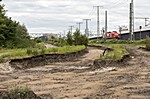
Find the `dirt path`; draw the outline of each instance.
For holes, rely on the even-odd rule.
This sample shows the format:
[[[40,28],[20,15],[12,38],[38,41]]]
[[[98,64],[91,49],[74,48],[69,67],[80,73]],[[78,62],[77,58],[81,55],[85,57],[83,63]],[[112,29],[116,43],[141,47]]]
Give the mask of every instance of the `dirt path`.
[[[44,99],[50,99],[51,95],[54,99],[150,99],[150,52],[144,52],[135,48],[128,48],[133,50],[133,55],[131,60],[127,62],[125,66],[111,70],[105,70],[107,71],[99,70],[98,69],[93,71],[89,70],[92,64],[93,60],[97,58],[102,52],[102,51],[98,49],[94,49],[90,48],[89,53],[83,56],[81,57],[83,58],[76,60],[78,61],[50,64],[46,66],[33,68],[25,70],[19,71],[17,71],[13,73],[8,75],[4,75],[0,74],[0,89],[6,89],[16,84],[22,86],[28,85],[36,94],[40,95]]]

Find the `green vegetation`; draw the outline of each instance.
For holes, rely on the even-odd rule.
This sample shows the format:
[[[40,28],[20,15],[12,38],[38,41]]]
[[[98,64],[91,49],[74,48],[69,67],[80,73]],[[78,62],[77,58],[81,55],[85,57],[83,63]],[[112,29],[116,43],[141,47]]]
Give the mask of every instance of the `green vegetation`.
[[[73,45],[73,38],[71,32],[69,31],[67,35],[67,39],[66,40],[68,45],[71,45],[69,46]]]
[[[58,39],[49,40],[51,41],[47,41],[45,42],[56,46],[63,46],[67,45],[67,41],[63,38],[56,38]]]
[[[27,85],[25,86],[20,86],[20,87],[16,85],[10,88],[8,88],[8,90],[4,92],[3,91],[1,97],[2,95],[2,99],[42,99],[36,95]]]
[[[64,53],[78,51],[86,48],[84,47],[86,46],[81,45],[83,46],[66,46],[54,48],[47,48],[49,49],[43,48],[35,48],[21,49],[23,50],[20,49],[16,51],[13,51],[7,54],[2,55],[1,54],[0,59],[8,57],[15,57],[15,58],[19,57],[34,56],[43,54],[54,53]]]
[[[149,50],[150,50],[150,38],[146,38],[145,43],[146,49]]]
[[[75,46],[79,45],[83,45],[87,46],[88,44],[88,38],[84,35],[82,35],[80,31],[77,29],[76,30],[73,34],[73,36],[70,31],[67,33],[67,37],[66,38],[62,38],[56,39],[50,41],[46,41],[47,43],[52,44],[58,46],[64,46],[69,45],[70,46],[75,45]]]
[[[100,59],[103,60],[115,60],[116,61],[121,60],[124,55],[128,55],[129,54],[127,50],[125,49],[123,45],[119,44],[111,44],[106,46],[109,47],[113,49],[113,51],[109,51],[106,55],[102,56],[100,56]]]
[[[106,39],[108,40],[104,39],[103,40],[95,41],[97,40],[90,41],[89,44],[127,44],[136,45],[134,46],[139,45],[144,45],[144,40],[139,40],[135,41],[125,40],[111,39]]]
[[[100,59],[103,60],[112,60],[116,61],[121,60],[124,55],[128,55],[129,54],[127,50],[126,51],[125,46],[132,46],[139,45],[143,44],[144,41],[130,41],[124,40],[112,39],[108,39],[110,40],[102,39],[104,40],[96,41],[91,41],[90,40],[89,45],[104,46],[108,47],[113,49],[113,51],[110,51],[103,56],[101,54]]]
[[[25,26],[26,25],[21,25],[19,22],[13,21],[10,17],[6,16],[6,11],[4,9],[4,5],[0,4],[0,48],[24,48],[33,46],[35,43],[31,40],[30,39],[29,35]]]
[[[16,95],[19,93],[27,93],[31,90],[30,89],[28,86],[20,87],[16,86],[12,89],[8,90],[9,95],[13,95],[11,96]],[[13,98],[13,97],[12,96],[12,98]]]
[[[81,45],[79,46],[66,46],[55,48],[51,48],[46,50],[45,52],[48,53],[53,52],[62,53],[73,52],[85,49],[85,46]]]
[[[74,33],[72,37],[72,41],[73,45],[83,45],[87,46],[88,44],[88,39],[84,34],[83,36],[77,28],[76,31]],[[67,41],[67,42],[70,46],[69,41]],[[68,32],[68,34],[69,34],[69,33]],[[68,36],[68,38],[69,38],[69,37]]]

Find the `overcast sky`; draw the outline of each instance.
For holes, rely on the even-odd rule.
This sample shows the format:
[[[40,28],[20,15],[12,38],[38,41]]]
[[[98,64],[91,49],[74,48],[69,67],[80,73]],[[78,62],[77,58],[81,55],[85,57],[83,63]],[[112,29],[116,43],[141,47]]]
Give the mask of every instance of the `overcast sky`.
[[[34,32],[43,33],[57,33],[65,31],[68,31],[70,25],[74,25],[74,31],[78,25],[75,23],[80,21],[84,23],[81,26],[82,32],[85,28],[85,23],[82,19],[89,18],[92,20],[89,23],[89,28],[94,34],[96,31],[96,8],[93,8],[93,6],[103,6],[100,11],[100,28],[104,27],[104,14],[105,10],[108,10],[108,29],[109,31],[118,29],[118,26],[123,25],[129,26],[129,4],[131,0],[2,0],[2,2],[5,6],[5,9],[8,10],[7,13],[8,16],[12,17],[13,20],[16,20],[26,25],[27,28],[29,33],[36,33]],[[135,10],[135,16],[138,17],[150,17],[150,0],[134,0]],[[143,25],[144,27],[144,20],[135,20],[136,27],[140,26],[138,25]]]

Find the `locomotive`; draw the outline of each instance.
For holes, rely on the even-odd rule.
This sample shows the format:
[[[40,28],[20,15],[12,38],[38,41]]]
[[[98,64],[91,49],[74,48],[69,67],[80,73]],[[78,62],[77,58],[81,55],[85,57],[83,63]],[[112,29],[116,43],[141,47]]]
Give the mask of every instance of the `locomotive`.
[[[115,38],[119,39],[120,37],[118,32],[117,31],[113,31],[111,32],[107,32],[104,36],[104,38],[110,39]]]

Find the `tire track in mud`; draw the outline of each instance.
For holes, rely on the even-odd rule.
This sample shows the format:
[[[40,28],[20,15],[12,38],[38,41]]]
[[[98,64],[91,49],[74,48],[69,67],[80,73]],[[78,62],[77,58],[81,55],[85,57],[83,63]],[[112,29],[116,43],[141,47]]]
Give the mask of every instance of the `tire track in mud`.
[[[50,91],[54,90],[52,91],[56,92],[54,91],[58,89],[62,90],[62,89],[66,91],[76,89],[77,84],[78,85],[76,81],[72,81],[74,82],[74,88],[73,86],[70,82],[70,80],[74,80],[72,78],[78,79],[76,78],[80,77],[73,74],[77,74],[73,72],[79,72],[77,71],[84,72],[89,68],[90,68],[91,64],[93,64],[94,59],[97,59],[99,56],[103,51],[99,49],[95,48],[88,48],[89,52],[76,61],[72,62],[63,62],[50,64],[45,66],[32,68],[24,70],[16,71],[9,75],[16,77],[16,79],[11,78],[10,76],[6,75],[4,76],[7,76],[7,79],[2,79],[4,80],[0,82],[0,89],[7,89],[8,87],[12,87],[16,85],[18,85],[22,86],[27,85],[36,93],[40,95],[47,94],[46,97],[48,94],[54,94]],[[62,97],[64,95],[63,93]],[[1,78],[1,74],[0,76]]]
[[[53,97],[55,99],[110,99],[149,99],[150,97],[150,62],[149,64],[150,58],[150,52],[141,51],[136,48],[132,47],[131,47],[127,49],[129,49],[133,51],[132,55],[130,60],[126,62],[125,66],[121,67],[117,67],[117,69],[113,71],[102,72],[94,71],[89,70],[88,68],[90,68],[93,61],[99,56],[102,51],[98,49],[89,49],[89,53],[83,56],[82,57],[82,58],[77,61],[71,62],[66,62],[50,64],[46,66],[33,68],[28,69],[19,71],[12,74],[10,75],[18,77],[17,79],[13,79],[7,80],[0,82],[0,88],[4,89],[9,87],[15,84],[22,86],[28,85],[36,94],[40,95],[44,99],[52,99],[49,97]]]

